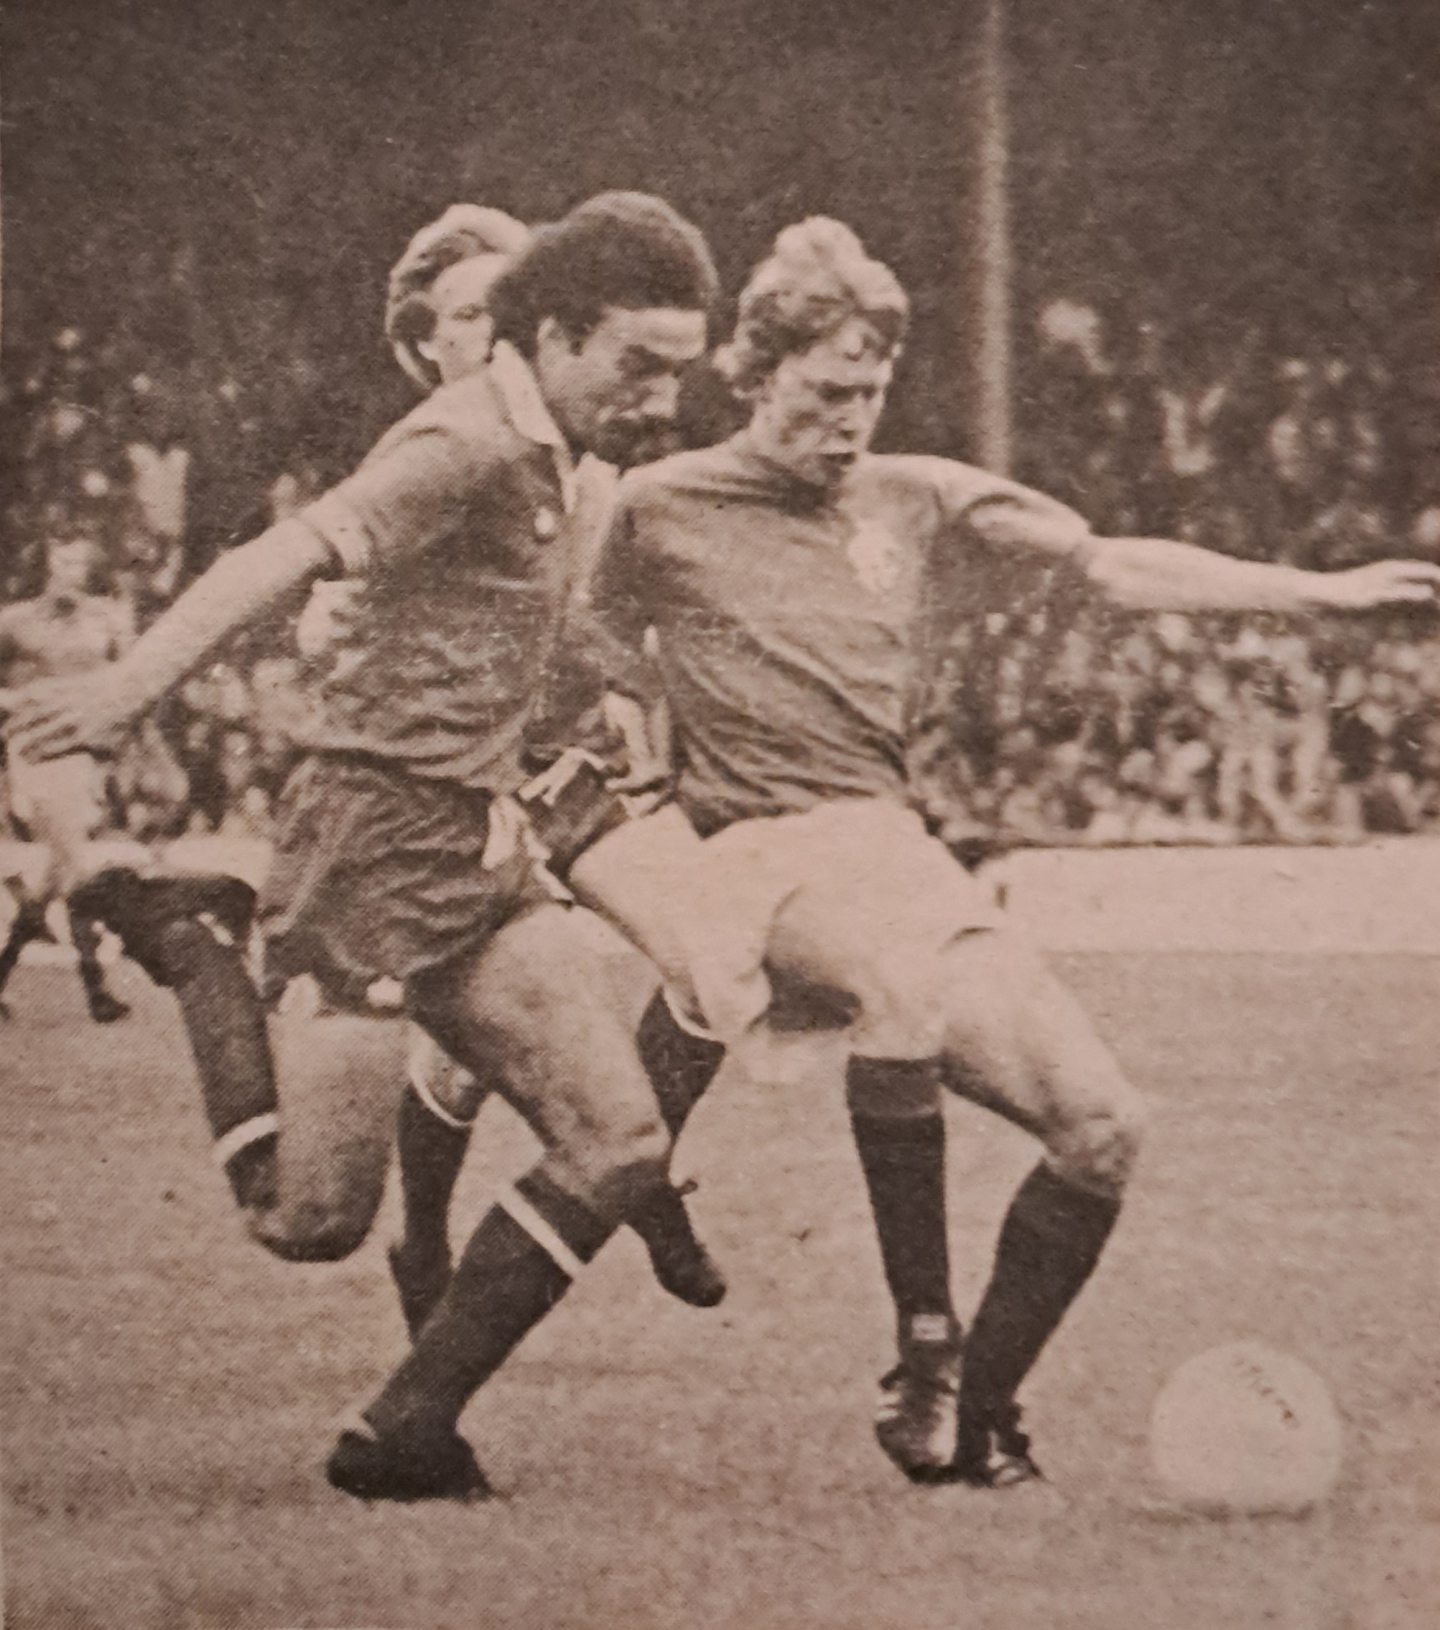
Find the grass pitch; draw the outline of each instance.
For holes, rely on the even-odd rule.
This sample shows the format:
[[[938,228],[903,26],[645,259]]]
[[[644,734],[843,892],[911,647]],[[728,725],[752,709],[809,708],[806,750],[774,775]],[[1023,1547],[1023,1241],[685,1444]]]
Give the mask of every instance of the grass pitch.
[[[687,1136],[679,1165],[703,1179],[695,1211],[732,1277],[732,1296],[716,1313],[689,1312],[657,1292],[636,1241],[619,1240],[474,1406],[464,1423],[503,1498],[483,1508],[361,1508],[329,1492],[318,1472],[340,1412],[369,1393],[403,1346],[377,1239],[346,1265],[306,1270],[271,1262],[242,1238],[213,1169],[170,1002],[121,973],[136,1016],[108,1032],[85,1025],[74,980],[58,968],[21,969],[0,1039],[0,1190],[5,1197],[0,1375],[7,1622],[15,1630],[276,1630],[280,1627],[786,1630],[1420,1630],[1440,1618],[1440,1392],[1435,1265],[1440,962],[1418,957],[1088,956],[1060,961],[1159,1112],[1132,1201],[1104,1266],[1027,1388],[1028,1416],[1051,1484],[1006,1494],[907,1487],[880,1458],[869,1432],[874,1379],[890,1358],[879,1267],[829,1054],[784,1088],[722,1078]],[[1164,1376],[1191,1352],[1245,1334],[1298,1354],[1328,1379],[1348,1423],[1347,1467],[1334,1501],[1306,1520],[1175,1520],[1153,1506],[1145,1472],[1145,1416]],[[974,1304],[1007,1195],[1032,1158],[1023,1138],[959,1106],[950,1121],[955,1258],[962,1312]],[[461,1200],[466,1219],[529,1158],[529,1138],[499,1105],[488,1109]]]

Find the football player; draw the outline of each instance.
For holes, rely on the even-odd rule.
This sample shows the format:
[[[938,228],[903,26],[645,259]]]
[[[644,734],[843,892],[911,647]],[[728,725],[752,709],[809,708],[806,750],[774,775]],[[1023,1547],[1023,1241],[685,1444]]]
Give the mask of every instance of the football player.
[[[398,362],[423,393],[468,376],[487,365],[494,340],[487,298],[495,281],[531,238],[528,228],[499,210],[461,203],[416,233],[390,274],[384,328]],[[406,1321],[412,1333],[421,1327],[451,1273],[448,1209],[476,1116],[489,1090],[487,1081],[459,1065],[417,1025],[410,1039],[396,1139],[404,1231],[388,1255]],[[537,938],[529,980],[538,991],[548,953],[555,967],[555,987],[548,1006],[561,1007],[572,998],[568,985],[577,978],[614,986],[615,1022],[631,1024],[655,989],[654,971],[640,957],[613,940],[601,949],[594,922],[576,919],[562,903],[536,907],[551,927],[551,939]],[[661,1286],[693,1306],[716,1306],[725,1293],[725,1280],[691,1229],[682,1198],[668,1185],[628,1219],[646,1246]],[[655,1022],[642,1020],[641,1049],[672,1133],[678,1134],[700,1085],[682,1061],[650,1044]],[[608,513],[614,473],[589,456],[576,469],[580,506],[598,544]],[[332,597],[329,619],[310,618],[312,657],[328,644],[347,613]],[[549,690],[562,715],[575,712],[561,695],[563,680],[558,677]],[[640,765],[630,765],[631,780],[643,774]],[[718,1048],[705,1051],[718,1069]]]
[[[282,1258],[313,1261],[345,1256],[367,1232],[380,1199],[401,1070],[392,1013],[402,1009],[476,1075],[496,1070],[507,1096],[540,1135],[547,1153],[482,1219],[448,1284],[446,1333],[470,1391],[498,1367],[616,1228],[665,1183],[670,1141],[628,1031],[616,1023],[607,992],[579,975],[556,1010],[551,981],[532,978],[550,930],[530,907],[544,891],[533,848],[545,848],[556,871],[621,815],[596,794],[594,771],[566,766],[532,796],[533,827],[516,801],[525,728],[576,573],[579,453],[615,460],[675,413],[680,373],[703,351],[715,274],[703,236],[661,201],[637,194],[602,194],[537,233],[489,291],[496,341],[486,367],[437,390],[386,435],[355,473],[317,501],[216,562],[98,684],[88,678],[32,688],[17,702],[10,741],[36,759],[101,745],[153,704],[227,635],[321,577],[362,578],[319,694],[303,755],[281,797],[275,858],[260,908],[282,1114],[279,1129],[263,1039],[241,1025],[221,1037],[242,1067],[210,1069],[202,1084],[221,1156],[256,1237]],[[364,1497],[478,1496],[486,1481],[454,1426],[450,1384],[422,1417],[377,1413],[342,1438],[329,1467],[335,1486]],[[118,912],[154,972],[186,1001],[228,948],[189,916],[175,919],[134,896]]]
[[[783,233],[742,293],[735,335],[718,360],[751,410],[749,425],[721,446],[677,456],[624,478],[594,604],[629,646],[654,640],[678,744],[680,806],[703,838],[713,887],[692,918],[734,956],[748,945],[751,965],[731,968],[760,988],[767,969],[857,1000],[846,1083],[900,1337],[897,1367],[883,1382],[878,1431],[883,1448],[908,1475],[1000,1487],[1036,1476],[1016,1393],[1097,1263],[1116,1221],[1142,1138],[1143,1103],[1073,997],[1004,924],[979,886],[923,825],[905,772],[909,710],[926,667],[976,579],[1029,556],[1054,570],[1061,590],[1133,608],[1307,614],[1435,603],[1440,570],[1418,561],[1389,561],[1330,575],[1235,559],[1165,539],[1097,537],[1071,508],[951,459],[870,453],[908,321],[907,299],[895,277],[839,222],[812,219]],[[1004,1116],[1038,1139],[1042,1156],[1013,1199],[999,1236],[992,1275],[963,1345],[950,1295],[944,1211],[941,1085]]]
[[[47,933],[45,911],[51,899],[64,898],[89,1015],[96,1023],[110,1024],[127,1016],[129,1008],[108,989],[99,957],[99,931],[94,920],[74,904],[74,893],[91,874],[90,845],[106,822],[106,769],[93,753],[77,749],[58,759],[35,763],[17,751],[7,755],[11,812],[39,845],[44,858],[42,873],[27,888],[0,954],[0,993],[4,989],[26,945]],[[59,536],[46,546],[46,579],[38,597],[0,608],[0,703],[1,712],[9,689],[35,681],[105,670],[128,645],[132,630],[118,602],[91,591],[97,561],[95,545],[86,537]],[[137,859],[147,859],[137,845]]]

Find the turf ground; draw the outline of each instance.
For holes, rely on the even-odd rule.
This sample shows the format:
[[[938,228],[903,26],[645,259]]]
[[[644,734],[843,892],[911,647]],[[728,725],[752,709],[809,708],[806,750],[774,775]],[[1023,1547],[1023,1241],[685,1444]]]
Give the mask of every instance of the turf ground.
[[[9,1626],[97,1630],[282,1627],[741,1627],[752,1630],[1240,1630],[1419,1630],[1440,1620],[1440,1476],[1435,1264],[1440,962],[1419,956],[1069,956],[1061,964],[1160,1111],[1131,1208],[1100,1274],[1030,1386],[1030,1415],[1051,1484],[1006,1494],[909,1489],[875,1452],[868,1424],[874,1377],[887,1361],[884,1304],[858,1177],[824,1059],[785,1089],[724,1080],[698,1116],[681,1163],[704,1179],[696,1211],[732,1275],[732,1297],[717,1313],[685,1311],[654,1290],[633,1240],[613,1247],[466,1418],[502,1499],[482,1508],[361,1509],[330,1493],[317,1473],[338,1413],[370,1389],[402,1345],[376,1242],[338,1269],[275,1265],[241,1239],[212,1170],[169,1003],[122,974],[136,1017],[104,1033],[81,1023],[78,991],[60,968],[23,968],[12,987],[16,1018],[0,1031],[5,1556]],[[1154,1507],[1144,1480],[1144,1419],[1159,1382],[1187,1354],[1242,1334],[1294,1351],[1327,1376],[1348,1419],[1347,1472],[1330,1506],[1303,1520],[1179,1521]],[[1023,1140],[965,1109],[951,1120],[956,1272],[962,1307],[972,1304],[1006,1194],[1029,1160]],[[527,1156],[527,1138],[497,1106],[465,1193],[467,1214]]]

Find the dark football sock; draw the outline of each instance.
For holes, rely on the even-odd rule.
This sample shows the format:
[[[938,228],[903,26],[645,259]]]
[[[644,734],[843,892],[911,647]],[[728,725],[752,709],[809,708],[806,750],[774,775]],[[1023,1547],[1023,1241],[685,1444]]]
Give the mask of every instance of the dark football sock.
[[[120,936],[123,950],[160,987],[170,989],[178,1002],[197,1069],[205,1112],[216,1141],[215,1152],[240,1206],[264,1208],[274,1203],[276,1188],[277,1099],[264,1008],[246,967],[242,950],[254,917],[255,893],[246,883],[229,876],[142,877],[129,867],[105,868],[71,894],[71,909],[105,925]]]
[[[925,1340],[948,1339],[955,1327],[950,1289],[945,1188],[945,1126],[942,1112],[931,1103],[939,1072],[934,1061],[891,1060],[852,1056],[847,1067],[852,1129],[873,1212],[886,1280],[896,1308],[898,1337]],[[889,1098],[897,1109],[912,1103],[920,1111],[897,1116],[874,1113]]]
[[[397,1123],[397,1145],[404,1242],[410,1248],[449,1258],[448,1210],[474,1127],[443,1119],[412,1087],[403,1095]]]
[[[37,901],[22,901],[12,923],[4,946],[0,948],[0,992],[4,989],[26,946],[46,933],[44,908]]]
[[[966,1344],[965,1398],[979,1410],[1010,1401],[1095,1267],[1118,1216],[1121,1201],[1076,1187],[1042,1163],[1023,1181],[1002,1224],[991,1280],[979,1307]]]
[[[640,1057],[658,1101],[663,1120],[673,1136],[677,1136],[694,1107],[715,1078],[724,1060],[725,1048],[720,1042],[693,1034],[678,1023],[662,991],[655,992],[639,1023],[636,1040]]]
[[[678,1136],[694,1107],[711,1084],[724,1061],[725,1047],[719,1042],[693,1034],[678,1023],[662,991],[656,991],[642,1016],[636,1038],[638,1052],[655,1094],[662,1118],[673,1138]],[[666,1287],[673,1290],[665,1264],[677,1266],[682,1280],[692,1276],[697,1266],[703,1263],[702,1278],[715,1271],[694,1231],[683,1196],[672,1184],[659,1185],[628,1213],[627,1222],[648,1248]],[[698,1295],[702,1302],[718,1301],[724,1290],[719,1280]]]
[[[238,948],[218,937],[208,926],[192,919],[173,924],[158,937],[162,973],[180,1008],[198,1074],[204,1110],[215,1140],[215,1156],[225,1173],[239,1206],[264,1208],[274,1203],[276,1192],[277,1094],[264,1008]]]
[[[485,1214],[458,1262],[445,1293],[417,1337],[414,1347],[365,1414],[378,1433],[443,1430],[452,1426],[471,1397],[561,1299],[575,1276],[612,1234],[616,1225],[555,1184],[541,1164],[527,1174]]]
[[[106,990],[104,972],[99,960],[100,932],[97,922],[70,907],[68,914],[72,944],[77,952],[79,977],[87,995],[92,998]]]

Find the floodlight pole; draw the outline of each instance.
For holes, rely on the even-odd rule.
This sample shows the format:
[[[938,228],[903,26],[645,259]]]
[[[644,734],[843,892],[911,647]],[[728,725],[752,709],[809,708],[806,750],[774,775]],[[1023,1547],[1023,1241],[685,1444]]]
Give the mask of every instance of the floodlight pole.
[[[1006,46],[1006,0],[983,0],[973,76],[976,171],[975,211],[976,339],[973,357],[975,451],[983,467],[1004,475],[1011,470],[1013,451],[1012,331],[1013,307],[1009,169],[1010,132]]]

